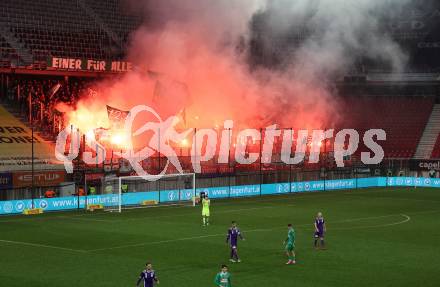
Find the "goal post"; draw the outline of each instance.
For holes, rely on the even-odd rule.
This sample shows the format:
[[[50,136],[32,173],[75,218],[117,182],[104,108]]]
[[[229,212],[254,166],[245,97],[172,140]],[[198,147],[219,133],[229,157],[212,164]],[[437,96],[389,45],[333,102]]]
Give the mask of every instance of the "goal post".
[[[104,184],[112,186],[109,190],[113,190],[113,200],[103,208],[112,211],[120,212],[124,209],[138,208],[161,204],[186,204],[195,206],[197,198],[195,173],[184,173],[182,174],[148,175],[149,176],[123,176],[114,178]]]

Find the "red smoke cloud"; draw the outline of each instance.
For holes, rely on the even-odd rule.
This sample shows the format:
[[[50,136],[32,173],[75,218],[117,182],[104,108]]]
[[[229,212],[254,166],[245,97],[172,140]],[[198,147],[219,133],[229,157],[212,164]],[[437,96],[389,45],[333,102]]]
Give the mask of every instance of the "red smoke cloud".
[[[187,127],[213,127],[217,125],[221,127],[224,121],[230,119],[234,121],[234,128],[252,127],[259,128],[274,124],[286,128],[318,128],[331,127],[335,112],[335,101],[328,89],[319,79],[302,76],[298,67],[287,68],[281,72],[268,69],[251,69],[247,62],[248,23],[252,15],[258,8],[256,4],[249,5],[249,1],[132,1],[131,5],[147,12],[148,22],[132,34],[128,58],[136,68],[122,77],[96,83],[95,87],[99,92],[99,96],[90,97],[85,96],[79,103],[76,111],[68,113],[69,120],[83,129],[89,129],[94,125],[105,125],[106,119],[105,106],[109,105],[127,111],[135,105],[142,104],[151,106],[164,118],[184,112]]]

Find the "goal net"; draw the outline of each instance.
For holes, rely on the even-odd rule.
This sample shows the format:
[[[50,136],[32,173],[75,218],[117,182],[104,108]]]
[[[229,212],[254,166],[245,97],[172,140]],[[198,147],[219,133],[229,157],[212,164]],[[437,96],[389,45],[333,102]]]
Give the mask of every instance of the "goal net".
[[[125,176],[106,179],[103,183],[103,208],[106,210],[120,212],[125,209],[141,208],[159,204],[186,204],[195,206],[196,200],[195,173],[186,173],[184,174],[168,174],[159,176],[155,175],[143,176]]]

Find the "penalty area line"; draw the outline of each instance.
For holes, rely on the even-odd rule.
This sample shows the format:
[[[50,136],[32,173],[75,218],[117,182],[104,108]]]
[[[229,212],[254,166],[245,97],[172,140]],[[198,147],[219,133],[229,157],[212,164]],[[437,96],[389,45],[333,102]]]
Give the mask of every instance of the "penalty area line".
[[[124,245],[105,248],[101,248],[97,249],[87,250],[87,252],[103,251],[108,250],[120,249],[132,247],[137,247],[151,245],[155,245],[159,244],[176,242],[183,241],[199,239],[214,237],[225,236],[225,232],[220,234],[215,234],[205,235],[190,237],[186,237],[175,239],[156,241],[149,242],[145,242],[134,244],[130,244]],[[274,229],[274,228],[270,229],[259,229],[249,230],[245,231],[246,233],[262,231],[268,231]]]
[[[138,247],[152,245],[184,241],[199,239],[214,237],[224,236],[226,234],[223,233],[219,234],[214,234],[197,236],[166,240],[147,242],[117,246],[112,247],[87,250],[87,252],[105,251],[110,250],[120,249],[134,247]],[[403,214],[390,214],[388,215],[378,216],[374,217],[370,217],[354,218],[349,221],[345,220],[333,221],[336,223],[343,223],[355,221],[359,221],[369,219],[377,219],[381,218],[397,216],[401,216],[406,218],[397,222],[375,225],[355,227],[345,228],[333,228],[330,230],[341,230],[362,229],[384,227],[396,225],[403,224],[411,220],[410,216]],[[276,230],[284,227],[279,227],[268,228],[264,228],[248,230],[244,230],[243,233],[262,232],[266,232]],[[295,227],[300,227],[311,226],[313,225],[308,223],[304,224],[295,225]]]
[[[118,219],[112,220],[113,223],[124,223],[134,221],[141,221],[164,218],[185,217],[189,217],[199,215],[199,210],[196,210],[197,213],[173,214],[168,215],[148,216],[141,216],[136,218]],[[260,206],[262,207],[245,208],[226,210],[221,210],[214,212],[217,214],[221,214],[239,212],[244,212],[248,211],[265,209],[269,209],[278,208],[275,206]],[[282,205],[285,206],[295,206],[292,204],[288,205]]]
[[[386,224],[373,225],[365,226],[354,227],[344,228],[332,228],[332,230],[348,230],[361,229],[376,228],[381,227],[385,227],[403,224],[410,221],[411,219],[411,217],[405,214],[400,214],[400,216],[404,217],[404,219],[400,221]]]
[[[20,245],[25,246],[36,247],[52,249],[66,251],[78,253],[84,253],[88,252],[86,250],[74,249],[61,247],[49,245],[40,244],[36,243],[32,243],[19,241],[7,240],[0,239],[0,242],[12,245]]]
[[[5,243],[0,246],[14,245],[20,245],[34,247],[53,249],[58,250],[79,253],[86,253],[98,251],[102,251],[135,247],[168,243],[191,240],[214,237],[223,236],[226,234],[222,233],[218,234],[205,235],[166,240],[124,245],[112,247],[96,249],[86,250],[68,248],[56,246],[33,243],[18,241],[0,239],[0,243]],[[365,217],[334,221],[334,223],[344,223],[372,219],[376,219],[397,216],[401,216],[405,218],[397,222],[376,225],[342,228],[333,228],[330,230],[341,230],[362,229],[383,227],[399,225],[410,221],[411,217],[405,214],[391,214],[387,215],[384,215],[372,217]],[[263,228],[243,231],[246,233],[257,232],[265,232],[285,228],[286,227],[279,227],[267,228]],[[440,212],[440,210],[427,210],[429,211],[413,212],[410,214],[419,214]],[[295,225],[295,227],[300,227],[311,226],[312,224],[308,223],[304,224]]]

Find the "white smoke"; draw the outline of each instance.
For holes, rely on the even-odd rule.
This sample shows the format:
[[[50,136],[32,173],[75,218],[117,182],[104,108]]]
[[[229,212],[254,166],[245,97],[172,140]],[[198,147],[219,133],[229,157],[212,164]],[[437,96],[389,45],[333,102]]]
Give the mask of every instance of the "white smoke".
[[[210,126],[228,119],[233,119],[246,126],[261,127],[274,123],[286,127],[317,128],[332,125],[338,112],[337,103],[333,95],[332,84],[336,78],[352,70],[360,57],[386,63],[395,71],[403,71],[407,59],[406,55],[384,30],[381,21],[388,8],[405,4],[407,0],[256,0],[126,0],[130,6],[143,14],[144,23],[132,36],[129,58],[135,65],[165,74],[178,81],[187,85],[192,98],[187,111],[191,126]],[[252,66],[249,59],[254,57],[250,42],[260,34],[258,40],[263,46],[263,50],[275,53],[282,63],[281,69],[268,65]],[[132,80],[121,83],[122,91],[111,91],[117,97],[127,93],[127,87],[142,91],[146,83],[133,81],[133,77],[126,77]],[[134,100],[123,98],[126,103],[148,102],[152,95],[134,96]],[[176,104],[167,97],[165,105]],[[204,123],[190,121],[199,117]],[[261,27],[257,25],[259,20],[263,19]],[[283,46],[275,48],[279,41]]]
[[[319,79],[332,77],[336,74],[346,73],[353,68],[353,64],[361,57],[382,62],[396,72],[402,72],[406,66],[407,57],[400,47],[390,36],[386,29],[385,21],[389,21],[391,16],[390,10],[400,8],[410,0],[299,0],[292,1],[287,0],[269,1],[265,12],[267,26],[265,27],[270,35],[267,39],[285,38],[294,35],[302,38],[298,46],[285,55],[285,60],[294,71],[296,75],[304,79]]]

